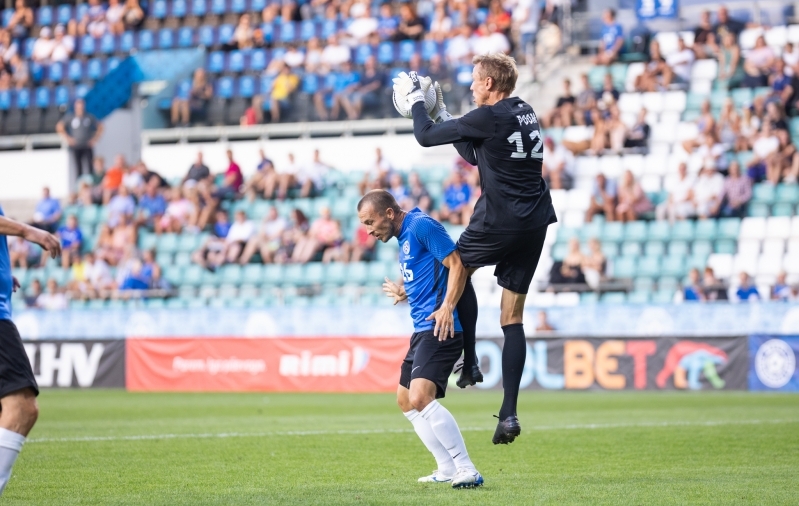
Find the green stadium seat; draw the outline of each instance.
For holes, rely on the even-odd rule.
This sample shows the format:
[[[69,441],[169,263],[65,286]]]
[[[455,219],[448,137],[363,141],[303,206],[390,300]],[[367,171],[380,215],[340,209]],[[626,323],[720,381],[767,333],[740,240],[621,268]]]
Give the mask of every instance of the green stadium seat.
[[[676,290],[662,290],[662,289],[652,294],[651,303],[660,304],[668,304],[674,302],[674,297]]]
[[[259,199],[254,202],[252,206],[252,215],[250,218],[256,221],[260,221],[267,215],[269,210],[273,205],[269,202],[265,200]]]
[[[368,272],[367,283],[379,286],[383,283],[385,277],[389,277],[395,274],[397,270],[391,269],[397,264],[392,264],[390,268],[387,264],[382,262],[371,262],[369,265]]]
[[[733,240],[727,239],[724,239],[716,241],[714,252],[720,254],[735,254],[737,250],[737,242]]]
[[[203,297],[195,297],[187,301],[187,308],[191,309],[195,309],[204,308],[208,306],[208,302],[207,298]]]
[[[253,284],[242,284],[239,290],[239,297],[246,298],[255,298],[259,296],[260,292],[257,285]]]
[[[255,298],[247,300],[247,308],[258,309],[277,306],[279,302],[277,298],[272,296],[262,296]]]
[[[599,300],[598,294],[595,292],[582,292],[580,295],[580,305],[589,304],[596,304]]]
[[[665,241],[671,239],[671,232],[669,223],[666,221],[653,221],[649,223],[647,236],[649,240],[656,240]]]
[[[346,280],[349,283],[362,285],[366,283],[369,275],[368,270],[368,264],[364,262],[354,262],[347,265]]]
[[[219,287],[218,294],[219,297],[228,298],[234,298],[238,296],[239,292],[237,286],[233,284],[224,284]]]
[[[273,285],[280,285],[283,279],[284,266],[279,264],[269,264],[264,266],[263,277],[263,281],[268,284]]]
[[[688,240],[692,240],[694,236],[694,223],[690,221],[677,221],[671,228],[671,236],[672,240],[677,239]]]
[[[622,304],[626,302],[627,298],[626,293],[622,292],[608,292],[603,294],[600,298],[600,302],[606,304]]]
[[[336,263],[331,263],[326,266],[326,270],[324,278],[325,283],[333,285],[339,285],[345,283],[347,279],[346,276],[346,264],[335,262]]]
[[[772,204],[776,199],[776,190],[773,184],[766,183],[762,183],[754,185],[753,189],[752,198],[752,202],[768,204]]]
[[[669,256],[674,256],[683,257],[687,255],[689,251],[688,242],[680,240],[676,240],[669,243],[668,252]]]
[[[333,201],[331,209],[331,213],[334,218],[339,220],[343,219],[348,218],[354,214],[356,210],[356,207],[351,207],[348,199],[344,198],[338,198]]]
[[[754,157],[754,153],[751,151],[742,151],[738,153],[737,158],[740,165],[743,169],[745,169],[750,160]]]
[[[794,216],[795,213],[793,204],[782,202],[773,205],[771,211],[771,215],[776,217],[780,216],[783,217],[790,216]]]
[[[692,250],[692,254],[699,255],[699,254],[707,256],[714,252],[712,242],[708,240],[697,240],[693,242],[691,250]]]
[[[621,241],[624,237],[624,224],[619,222],[611,222],[605,224],[603,230],[603,239],[606,240]]]
[[[552,246],[551,255],[554,261],[562,261],[565,257],[568,251],[568,245],[565,243],[557,243]]]
[[[318,262],[313,262],[315,263],[310,263],[305,266],[305,273],[304,275],[306,284],[322,284],[325,280],[325,274],[326,272],[325,267],[322,263]]]
[[[94,226],[99,220],[100,215],[98,206],[90,205],[92,206],[85,206],[81,207],[78,213],[78,220],[81,226]]]
[[[203,272],[201,278],[201,284],[214,285],[218,285],[222,283],[222,276],[217,272],[212,272],[208,270],[203,269]]]
[[[738,88],[731,91],[731,96],[735,105],[738,110],[744,107],[748,107],[752,103],[753,99],[753,94],[751,88]]]
[[[627,71],[628,64],[622,63],[615,63],[610,66],[610,72],[615,88],[623,90],[625,86],[625,82]]]
[[[682,115],[682,121],[685,122],[695,122],[701,115],[700,111],[698,110],[685,110]]]
[[[172,253],[166,252],[157,252],[155,259],[158,264],[162,267],[169,266],[173,264],[173,257]]]
[[[602,237],[602,229],[605,222],[597,221],[593,221],[586,224],[580,229],[580,238],[584,241],[594,238],[598,238],[598,239]]]
[[[86,309],[88,305],[88,301],[83,300],[79,299],[73,299],[69,301],[69,308],[72,309]]]
[[[688,92],[686,99],[686,111],[700,111],[702,105],[706,100],[710,99],[710,95],[706,94],[702,94],[693,92]]]
[[[377,249],[377,260],[385,262],[398,262],[398,248],[389,246],[382,243],[378,243],[379,245]]]
[[[593,66],[589,71],[589,82],[591,87],[595,90],[599,90],[602,88],[605,76],[605,75],[609,73],[609,68],[604,66]]]
[[[145,301],[145,307],[148,309],[164,309],[166,306],[166,300],[162,298],[150,298]]]
[[[183,282],[183,266],[162,266],[162,276],[170,285],[175,286],[180,286]]]
[[[286,298],[286,303],[292,307],[309,307],[311,304],[311,298],[306,296],[299,296],[295,297]]]
[[[218,294],[218,290],[216,284],[204,284],[200,286],[198,293],[200,297],[209,298],[216,298]]]
[[[242,267],[242,283],[257,283],[261,281],[263,277],[264,265],[260,264],[247,264]]]
[[[726,90],[716,90],[711,93],[710,99],[711,107],[714,111],[721,110],[729,95]]]
[[[650,302],[651,295],[650,291],[637,291],[629,293],[627,297],[627,303],[636,304],[646,304]]]
[[[290,264],[285,266],[283,274],[283,281],[285,284],[296,285],[300,285],[305,284],[304,270],[302,265],[294,264]]]
[[[558,228],[557,237],[557,242],[567,243],[571,238],[575,237],[580,238],[580,230],[576,228],[564,227],[562,226]]]
[[[242,267],[239,265],[229,264],[221,267],[218,271],[218,278],[221,283],[230,284],[236,285],[242,283]]]
[[[655,277],[659,275],[661,270],[661,257],[650,257],[646,256],[639,259],[638,263],[637,274],[643,276]]]
[[[293,202],[293,207],[302,211],[306,216],[311,217],[313,214],[314,207],[314,203],[313,199],[305,198],[303,199],[295,199]]]
[[[166,252],[173,253],[178,250],[178,235],[169,233],[171,234],[163,234],[159,236],[157,240],[156,247],[159,252],[166,253]]]
[[[628,241],[642,241],[646,240],[647,236],[647,226],[646,222],[642,221],[635,221],[633,222],[629,222],[625,224],[624,239]]]
[[[708,266],[708,259],[709,255],[703,254],[692,254],[688,259],[688,268],[695,268],[702,272],[704,268]]]
[[[621,248],[621,254],[624,256],[640,256],[642,253],[641,244],[637,242],[623,242]]]
[[[649,292],[653,291],[655,283],[653,277],[643,276],[639,276],[634,279],[633,287],[636,291],[640,291]]]
[[[180,252],[175,254],[173,264],[179,266],[187,266],[191,264],[191,254],[187,252]]]
[[[171,298],[166,300],[165,305],[165,309],[183,309],[186,307],[187,303],[185,299],[177,298]]]
[[[619,248],[616,242],[603,241],[601,245],[602,253],[609,259],[616,258],[619,254]]]
[[[320,197],[313,199],[313,216],[320,216],[322,208],[327,208],[331,210],[332,214],[332,207],[333,203],[332,199],[323,197]]]
[[[198,249],[204,240],[204,238],[200,234],[188,233],[183,233],[178,238],[178,242],[176,248],[177,252],[191,253]]]
[[[234,309],[243,309],[248,307],[248,301],[243,298],[236,297],[232,298],[226,299],[226,307]]]
[[[799,203],[799,184],[795,183],[790,184],[781,184],[777,186],[776,193],[776,201],[783,203],[795,204]]]
[[[718,238],[723,239],[732,239],[737,240],[738,238],[741,220],[737,218],[723,218],[718,220]]]
[[[663,256],[665,253],[665,244],[661,241],[648,241],[645,245],[644,251],[647,256]]]
[[[669,276],[662,276],[658,281],[658,291],[664,291],[664,290],[673,292],[676,291],[679,286],[679,281],[677,277]]]
[[[185,268],[183,275],[182,284],[190,286],[199,286],[202,282],[203,276],[206,271],[201,266],[197,265],[190,265]]]
[[[754,217],[766,217],[770,216],[770,206],[767,204],[754,202],[750,202],[748,205],[747,216]]]
[[[763,96],[767,96],[771,94],[772,91],[770,87],[764,86],[766,87],[759,87],[754,89],[754,93],[753,93],[755,98]]]
[[[694,236],[697,239],[707,240],[711,240],[715,239],[717,232],[717,220],[701,220],[696,222]]]
[[[667,276],[671,276],[679,278],[682,277],[687,269],[686,269],[683,257],[676,257],[668,256],[663,258],[663,261],[660,270],[660,274]]]
[[[155,249],[157,245],[158,237],[156,234],[144,231],[139,233],[138,241],[140,250],[150,250]]]
[[[208,306],[212,308],[221,309],[227,307],[228,299],[221,297],[210,297],[209,299]]]
[[[615,278],[631,278],[635,276],[636,272],[636,257],[630,257],[622,256],[615,259],[613,263],[613,272]]]

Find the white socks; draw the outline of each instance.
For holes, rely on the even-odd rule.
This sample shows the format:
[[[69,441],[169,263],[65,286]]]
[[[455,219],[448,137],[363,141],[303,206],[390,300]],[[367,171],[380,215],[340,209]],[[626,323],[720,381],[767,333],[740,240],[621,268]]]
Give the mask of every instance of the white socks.
[[[446,476],[450,477],[455,475],[456,471],[455,463],[446,449],[437,438],[431,427],[429,422],[421,416],[417,410],[413,409],[404,414],[414,427],[415,431],[428,450],[432,453],[437,463],[439,472]]]
[[[21,450],[26,438],[22,435],[0,427],[0,495],[1,495],[11,475],[12,468]]]
[[[466,450],[465,444],[456,421],[449,411],[436,400],[434,400],[420,413],[423,418],[428,421],[431,428],[440,443],[448,452],[458,469],[463,468],[473,470],[477,470],[470,459]]]

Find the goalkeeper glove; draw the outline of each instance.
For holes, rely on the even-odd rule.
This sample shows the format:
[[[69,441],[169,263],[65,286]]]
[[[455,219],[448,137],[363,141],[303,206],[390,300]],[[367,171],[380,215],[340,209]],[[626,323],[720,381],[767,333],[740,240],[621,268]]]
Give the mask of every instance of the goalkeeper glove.
[[[442,91],[439,83],[435,81],[434,87],[436,94],[436,104],[430,114],[435,123],[440,123],[454,119],[446,109],[446,105],[445,105]]]
[[[404,72],[400,72],[397,77],[393,79],[394,84],[393,88],[400,104],[404,99],[407,106],[407,110],[410,111],[414,103],[419,102],[424,102],[426,94],[433,81],[428,77],[419,77],[415,71],[411,71],[409,75]]]

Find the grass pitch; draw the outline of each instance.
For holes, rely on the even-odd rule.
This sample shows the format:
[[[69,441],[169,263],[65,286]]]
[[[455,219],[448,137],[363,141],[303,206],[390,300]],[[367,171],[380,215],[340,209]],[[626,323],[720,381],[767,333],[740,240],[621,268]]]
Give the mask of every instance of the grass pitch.
[[[436,465],[394,403],[393,395],[189,394],[136,394],[119,391],[44,391],[40,397],[41,416],[21,454],[3,498],[4,504],[404,504],[457,505],[582,504],[797,504],[799,500],[799,396],[719,392],[689,393],[523,393],[520,402],[521,437],[508,447],[491,445],[500,393],[452,390],[444,402],[462,426],[469,453],[487,481],[482,489],[454,491],[447,485],[415,483]]]

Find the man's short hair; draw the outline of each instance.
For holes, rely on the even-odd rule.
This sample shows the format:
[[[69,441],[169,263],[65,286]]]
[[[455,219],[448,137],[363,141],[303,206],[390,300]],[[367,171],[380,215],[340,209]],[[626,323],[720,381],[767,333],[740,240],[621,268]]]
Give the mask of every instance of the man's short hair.
[[[371,204],[374,210],[382,216],[384,215],[387,209],[392,209],[395,213],[399,213],[401,209],[393,195],[386,190],[376,189],[368,192],[361,198],[357,206],[357,211],[360,212],[365,204]]]
[[[515,59],[503,53],[493,53],[484,55],[477,55],[473,58],[472,63],[481,66],[480,76],[483,78],[492,77],[498,92],[511,94],[515,88],[518,77],[518,71]]]

